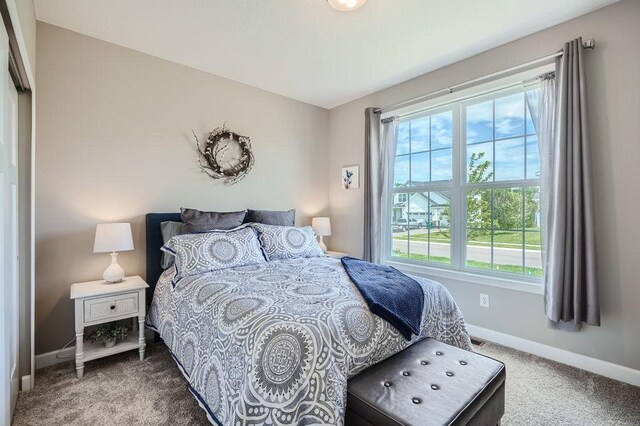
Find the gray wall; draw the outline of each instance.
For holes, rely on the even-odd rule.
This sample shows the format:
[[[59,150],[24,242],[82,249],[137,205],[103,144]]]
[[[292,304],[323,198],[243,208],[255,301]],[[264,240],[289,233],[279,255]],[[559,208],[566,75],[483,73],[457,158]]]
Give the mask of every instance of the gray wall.
[[[596,50],[586,52],[595,188],[599,278],[602,309],[602,327],[587,327],[580,333],[559,332],[546,328],[542,296],[534,294],[452,280],[443,280],[460,306],[469,323],[633,368],[640,369],[640,340],[638,330],[640,323],[640,282],[637,263],[640,258],[640,227],[637,220],[640,207],[640,192],[637,187],[640,158],[638,103],[640,99],[640,1],[626,0],[581,17],[336,108],[330,111],[329,195],[333,233],[330,248],[358,255],[362,255],[363,190],[341,190],[339,176],[342,165],[363,164],[364,109],[369,106],[384,106],[553,53],[561,48],[564,42],[579,36],[594,37],[597,41]],[[489,293],[491,299],[491,309],[479,308],[479,292]]]
[[[547,329],[540,295],[450,280],[445,281],[470,323],[640,370],[640,340],[638,336],[640,287],[634,262],[640,259],[640,229],[636,219],[640,206],[635,180],[640,157],[638,109],[640,56],[637,42],[640,38],[640,1],[626,0],[603,9],[328,111],[41,23],[37,27],[38,86],[37,129],[36,326],[37,354],[57,349],[73,337],[72,305],[68,299],[71,282],[99,278],[109,259],[91,252],[95,223],[125,219],[133,223],[135,251],[121,254],[121,263],[130,274],[144,273],[143,214],[150,211],[174,211],[182,205],[223,210],[248,207],[299,209],[299,223],[307,223],[312,215],[331,213],[334,234],[328,247],[358,255],[362,253],[363,190],[341,190],[339,176],[342,165],[363,164],[363,111],[366,106],[383,106],[558,51],[564,41],[580,36],[597,38],[597,50],[587,52],[591,122],[597,207],[597,235],[603,320],[601,328],[587,327],[578,334]],[[243,182],[226,189],[199,174],[194,164],[196,156],[190,136],[191,128],[202,134],[225,120],[234,128],[251,136],[257,160],[255,169]],[[477,306],[480,291],[491,295],[491,310]]]
[[[247,208],[283,209],[296,208],[299,224],[309,224],[311,216],[328,213],[327,171],[328,167],[328,111],[225,79],[39,22],[37,28],[37,84],[36,221],[36,354],[59,349],[73,337],[73,308],[69,296],[70,285],[75,282],[99,279],[110,260],[108,254],[92,254],[95,225],[102,222],[127,221],[132,223],[135,251],[121,253],[119,260],[127,273],[145,275],[145,257],[143,219],[146,212],[176,212],[182,206],[223,211]],[[250,174],[236,185],[225,187],[200,173],[195,161],[197,156],[191,130],[201,135],[226,122],[230,128],[251,137],[256,163]]]

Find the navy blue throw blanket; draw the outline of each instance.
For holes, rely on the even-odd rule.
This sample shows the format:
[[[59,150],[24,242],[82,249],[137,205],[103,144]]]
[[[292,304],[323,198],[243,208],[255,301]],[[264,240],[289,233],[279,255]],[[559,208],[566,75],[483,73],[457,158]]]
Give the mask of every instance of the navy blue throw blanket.
[[[407,340],[411,339],[412,333],[416,335],[420,334],[420,328],[424,305],[424,294],[422,288],[418,282],[394,268],[383,265],[375,264],[350,257],[343,257],[341,261],[347,273],[358,289],[372,312],[387,321],[399,331]]]

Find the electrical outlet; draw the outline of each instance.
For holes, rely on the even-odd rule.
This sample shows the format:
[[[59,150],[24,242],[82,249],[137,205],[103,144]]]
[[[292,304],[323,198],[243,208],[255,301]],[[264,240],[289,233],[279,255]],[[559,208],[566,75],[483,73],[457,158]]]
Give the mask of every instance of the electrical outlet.
[[[489,295],[482,293],[480,293],[480,306],[485,308],[489,308]]]

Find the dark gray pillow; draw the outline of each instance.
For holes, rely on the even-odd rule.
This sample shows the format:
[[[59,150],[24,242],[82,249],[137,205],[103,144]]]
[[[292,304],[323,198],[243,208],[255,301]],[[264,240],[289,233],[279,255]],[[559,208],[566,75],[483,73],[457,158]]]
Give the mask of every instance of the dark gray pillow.
[[[229,230],[237,227],[244,223],[246,214],[246,210],[234,212],[212,212],[200,211],[195,209],[181,208],[181,217],[183,224],[183,233],[196,233],[214,230]]]
[[[268,225],[287,226],[295,226],[295,208],[287,211],[252,210],[249,208],[247,221],[257,223]]]
[[[163,245],[166,245],[169,240],[174,236],[182,234],[183,226],[181,222],[165,221],[161,223],[161,232],[163,240]],[[161,266],[164,270],[170,267],[174,264],[174,255],[164,251],[162,253]]]

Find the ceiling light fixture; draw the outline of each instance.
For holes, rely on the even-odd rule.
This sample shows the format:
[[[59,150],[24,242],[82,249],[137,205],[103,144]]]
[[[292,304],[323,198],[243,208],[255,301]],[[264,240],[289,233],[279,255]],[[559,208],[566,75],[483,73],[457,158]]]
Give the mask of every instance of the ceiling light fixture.
[[[366,0],[327,0],[330,6],[339,11],[353,11],[359,8],[365,4]]]

